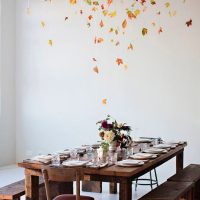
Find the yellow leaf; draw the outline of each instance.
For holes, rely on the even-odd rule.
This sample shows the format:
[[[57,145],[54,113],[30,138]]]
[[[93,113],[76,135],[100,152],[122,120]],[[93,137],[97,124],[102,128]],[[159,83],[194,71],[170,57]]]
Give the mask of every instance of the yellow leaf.
[[[53,41],[51,40],[49,40],[48,43],[50,46],[53,46]]]
[[[41,21],[41,26],[44,28],[46,24],[45,23],[44,21]]]
[[[140,10],[138,9],[137,8],[134,12],[134,13],[136,17],[140,14]]]
[[[105,16],[108,14],[108,10],[104,10],[103,13],[104,17]]]
[[[110,13],[109,14],[109,15],[111,18],[116,16],[118,14],[116,13],[118,12],[114,11]]]
[[[124,64],[126,65],[123,65],[125,71],[126,70],[128,69],[128,65]]]
[[[165,2],[165,7],[168,8],[170,7],[170,3],[168,1],[166,4]]]
[[[74,5],[75,4],[78,2],[75,0],[70,0],[70,4]]]
[[[148,29],[147,28],[143,28],[142,31],[142,35],[144,36],[148,33]]]
[[[128,47],[128,50],[133,50],[133,45],[130,43]]]

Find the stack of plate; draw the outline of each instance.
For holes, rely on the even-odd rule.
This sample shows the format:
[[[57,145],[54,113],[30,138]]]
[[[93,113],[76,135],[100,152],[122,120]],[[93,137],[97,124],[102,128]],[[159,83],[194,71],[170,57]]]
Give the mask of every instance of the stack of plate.
[[[158,156],[156,154],[144,153],[137,153],[135,154],[130,156],[130,158],[137,160],[141,160],[152,159],[156,158]]]
[[[117,166],[125,167],[129,167],[140,166],[144,164],[144,162],[143,161],[135,160],[128,159],[126,160],[119,161],[115,163]]]
[[[90,161],[84,161],[74,160],[70,160],[68,161],[64,161],[62,164],[62,165],[70,167],[75,166],[84,166]]]
[[[148,148],[150,149],[146,149],[142,152],[154,154],[158,154],[167,153],[167,150],[166,149],[154,148]]]

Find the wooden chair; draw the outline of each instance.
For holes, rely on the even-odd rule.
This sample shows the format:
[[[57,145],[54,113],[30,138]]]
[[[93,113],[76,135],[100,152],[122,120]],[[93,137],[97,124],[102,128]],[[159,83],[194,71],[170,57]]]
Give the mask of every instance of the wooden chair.
[[[80,193],[80,182],[83,178],[82,168],[65,168],[49,166],[45,166],[45,167],[42,171],[45,184],[45,185],[47,200],[89,200],[94,200],[94,198],[93,197],[85,196],[81,196]],[[57,182],[69,182],[76,181],[76,195],[70,194],[62,194],[53,198],[51,198],[50,184],[48,184],[52,181]]]

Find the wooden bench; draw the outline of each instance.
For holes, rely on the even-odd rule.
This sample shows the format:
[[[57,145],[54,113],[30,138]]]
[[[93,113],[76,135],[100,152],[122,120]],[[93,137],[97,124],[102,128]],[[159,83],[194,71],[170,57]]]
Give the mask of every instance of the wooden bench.
[[[8,185],[1,188],[0,189],[0,200],[20,200],[21,196],[25,195],[25,181],[24,179],[19,181],[18,181],[14,183]],[[39,196],[41,196],[45,195],[44,188],[44,184],[42,179],[41,178],[39,183],[41,190],[40,188],[41,192],[40,190],[41,195]]]
[[[182,170],[180,171],[176,174],[169,178],[168,181],[185,182],[194,182],[195,186],[194,191],[194,199],[196,200],[200,200],[200,165],[194,164],[190,164]]]
[[[193,193],[194,183],[192,182],[181,182],[167,181],[162,184],[145,195],[138,200],[183,200],[193,200]]]

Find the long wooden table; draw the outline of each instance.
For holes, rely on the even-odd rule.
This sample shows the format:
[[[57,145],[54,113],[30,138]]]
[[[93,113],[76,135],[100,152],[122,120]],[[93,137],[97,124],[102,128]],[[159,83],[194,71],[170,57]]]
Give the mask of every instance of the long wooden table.
[[[138,167],[121,167],[114,165],[107,167],[99,169],[89,168],[84,168],[85,180],[90,181],[115,182],[119,183],[120,187],[119,196],[119,200],[132,200],[132,181],[136,178],[146,173],[154,168],[159,166],[172,158],[176,157],[176,172],[183,169],[183,165],[184,149],[187,144],[185,143],[178,146],[174,149],[172,149],[165,154],[161,154],[161,155],[154,159],[149,161],[143,165]],[[39,176],[42,176],[41,170],[44,164],[22,162],[17,164],[19,165],[17,166],[25,168],[25,180],[26,200],[39,200]],[[60,190],[59,192],[63,193],[64,191],[69,193],[73,193],[73,184],[68,182],[60,186]]]

